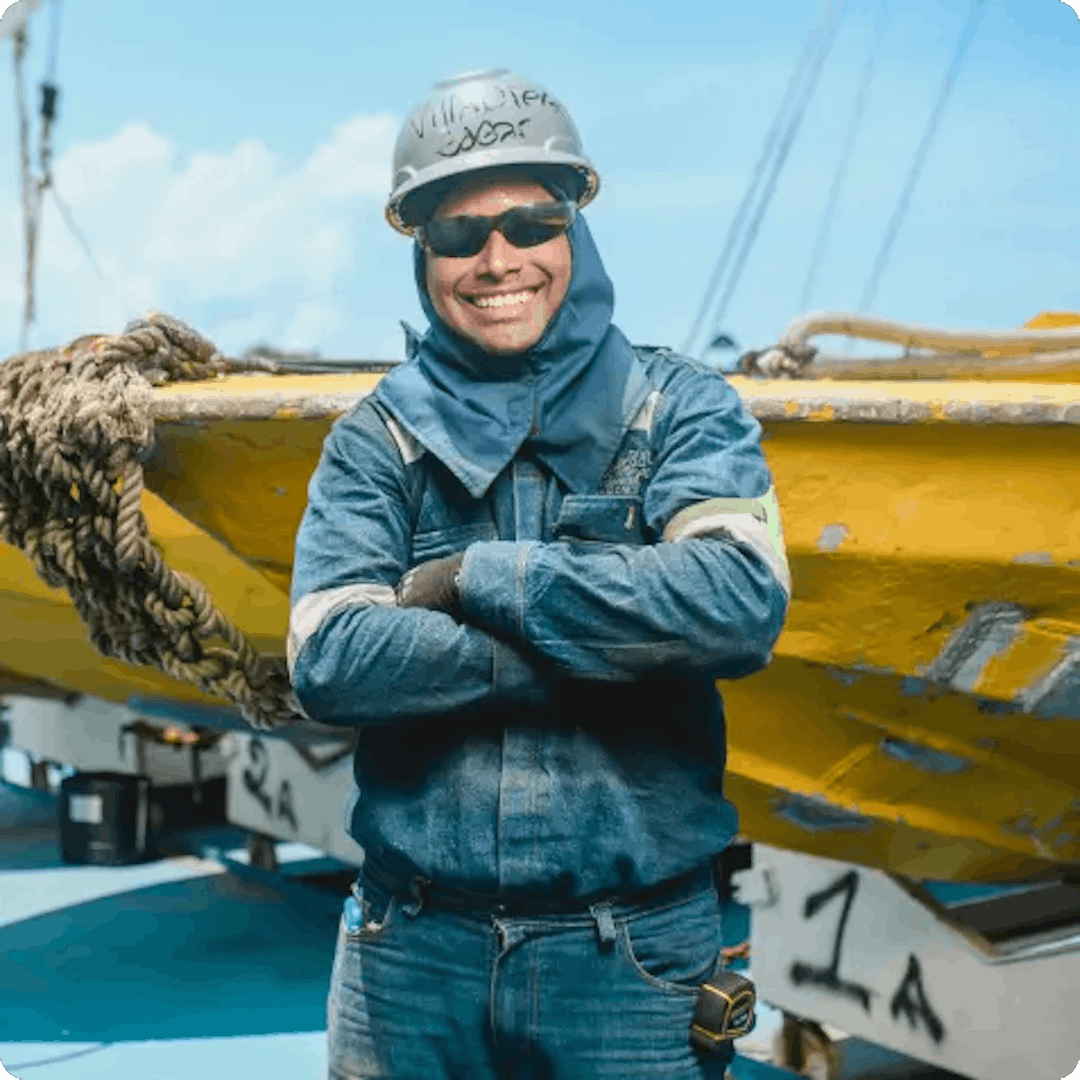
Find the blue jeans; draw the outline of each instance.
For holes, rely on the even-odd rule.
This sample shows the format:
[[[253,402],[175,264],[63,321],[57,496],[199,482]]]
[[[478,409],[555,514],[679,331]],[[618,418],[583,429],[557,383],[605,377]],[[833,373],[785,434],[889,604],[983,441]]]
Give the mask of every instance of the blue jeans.
[[[328,1002],[329,1080],[376,1078],[408,1080],[722,1080],[735,1050],[704,1055],[691,1046],[688,1033],[699,985],[722,965],[721,908],[714,886],[699,883],[645,905],[596,904],[582,913],[522,917],[425,906],[420,893],[386,890],[362,875],[345,907],[340,924]]]

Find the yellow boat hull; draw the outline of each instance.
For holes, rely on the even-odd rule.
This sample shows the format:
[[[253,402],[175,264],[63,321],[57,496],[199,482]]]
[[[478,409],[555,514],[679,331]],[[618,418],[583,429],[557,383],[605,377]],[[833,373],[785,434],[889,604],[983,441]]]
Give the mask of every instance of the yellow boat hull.
[[[728,792],[740,808],[744,836],[920,877],[984,880],[1056,873],[1080,863],[1080,806],[1075,783],[1080,745],[1080,691],[1069,698],[1072,639],[1080,636],[1080,461],[1073,451],[1080,421],[1080,386],[1058,384],[756,382],[731,379],[762,423],[783,514],[795,583],[790,617],[768,670],[724,687],[729,717]],[[307,483],[333,418],[377,384],[377,374],[343,376],[231,376],[209,384],[172,385],[155,390],[158,449],[145,471],[143,506],[154,539],[171,567],[196,576],[262,653],[284,654],[293,540],[305,506]],[[103,659],[93,650],[68,596],[41,583],[23,553],[0,544],[0,653],[11,677],[124,702],[130,695],[222,705],[156,670]]]

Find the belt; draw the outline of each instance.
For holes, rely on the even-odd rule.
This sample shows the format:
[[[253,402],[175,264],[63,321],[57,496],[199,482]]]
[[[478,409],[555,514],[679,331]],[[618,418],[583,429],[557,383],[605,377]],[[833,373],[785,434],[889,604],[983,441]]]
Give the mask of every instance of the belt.
[[[389,893],[411,895],[429,909],[484,915],[503,915],[511,917],[528,917],[585,914],[598,903],[628,909],[693,895],[703,888],[715,885],[713,866],[707,863],[681,875],[645,889],[629,893],[597,893],[585,898],[556,901],[533,895],[516,895],[485,894],[439,884],[417,875],[400,876],[369,860],[365,861],[360,878]]]

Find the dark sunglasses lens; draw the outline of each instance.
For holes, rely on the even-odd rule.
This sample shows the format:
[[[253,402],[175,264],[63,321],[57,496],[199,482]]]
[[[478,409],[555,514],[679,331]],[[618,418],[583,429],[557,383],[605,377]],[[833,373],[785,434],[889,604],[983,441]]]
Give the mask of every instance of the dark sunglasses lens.
[[[536,204],[514,208],[497,217],[459,216],[432,219],[424,228],[424,240],[434,254],[441,257],[472,257],[482,250],[492,230],[497,228],[513,246],[520,248],[528,248],[547,242],[564,232],[573,221],[577,206],[569,202]]]
[[[491,231],[493,223],[491,219],[480,217],[459,216],[455,217],[432,219],[424,229],[424,237],[431,250],[437,255],[443,257],[470,257],[477,254],[484,246]]]
[[[527,248],[539,245],[553,239],[565,231],[573,220],[573,204],[543,204],[519,208],[506,213],[503,217],[500,231],[513,246],[520,248]]]

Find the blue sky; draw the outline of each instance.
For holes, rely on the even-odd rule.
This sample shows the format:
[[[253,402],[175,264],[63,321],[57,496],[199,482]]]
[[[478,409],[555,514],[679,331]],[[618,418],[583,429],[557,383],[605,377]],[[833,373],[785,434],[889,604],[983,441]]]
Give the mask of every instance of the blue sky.
[[[57,74],[62,93],[55,145],[57,184],[110,283],[101,283],[50,201],[45,206],[34,347],[57,343],[91,330],[112,331],[151,306],[176,314],[234,353],[257,341],[320,350],[325,356],[394,357],[403,354],[398,319],[423,325],[411,277],[410,246],[382,221],[392,142],[409,108],[440,78],[476,66],[506,65],[545,83],[573,113],[604,186],[587,215],[617,289],[616,320],[636,342],[678,346],[687,334],[728,227],[807,33],[821,15],[821,0],[620,2],[585,0],[558,10],[474,0],[467,7],[421,2],[288,4],[274,0],[189,0],[184,4],[63,0]],[[1015,326],[1043,309],[1080,310],[1080,138],[1080,18],[1060,0],[983,0],[985,8],[872,309],[879,315],[951,327]],[[887,11],[871,97],[810,308],[855,309],[972,0],[893,0]],[[848,0],[840,30],[725,324],[745,349],[770,343],[799,311],[800,291],[878,13],[878,0]],[[0,356],[18,348],[21,259],[10,40],[0,41]],[[28,71],[35,108],[55,9],[48,0],[31,16]]]

